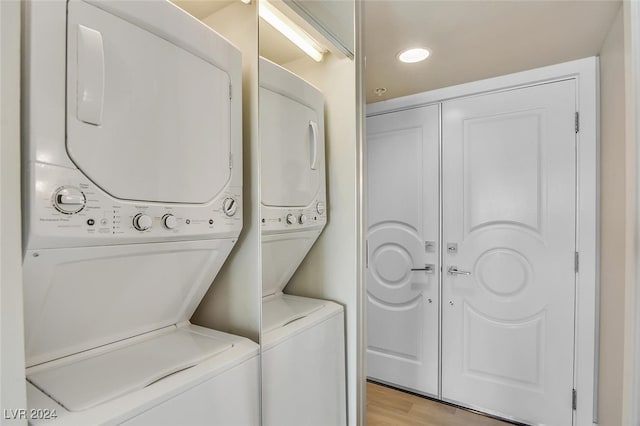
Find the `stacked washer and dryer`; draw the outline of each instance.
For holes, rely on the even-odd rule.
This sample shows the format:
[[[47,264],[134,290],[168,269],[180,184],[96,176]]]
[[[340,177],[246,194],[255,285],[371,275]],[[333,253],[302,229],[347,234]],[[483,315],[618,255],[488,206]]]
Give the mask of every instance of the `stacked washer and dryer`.
[[[284,294],[283,290],[319,236],[327,222],[324,129],[324,98],[320,91],[296,75],[266,59],[259,58],[259,97],[261,164],[261,192],[263,288],[262,329],[262,374],[263,422],[264,426],[331,425],[346,425],[346,387],[345,370],[344,313],[342,306],[330,301]]]
[[[241,53],[224,39],[168,1],[119,2],[60,0],[25,3],[23,104],[24,274],[25,336],[29,408],[37,410],[41,421],[54,420],[66,424],[259,424],[258,346],[250,340],[190,324],[189,319],[235,244],[242,227],[241,118]]]

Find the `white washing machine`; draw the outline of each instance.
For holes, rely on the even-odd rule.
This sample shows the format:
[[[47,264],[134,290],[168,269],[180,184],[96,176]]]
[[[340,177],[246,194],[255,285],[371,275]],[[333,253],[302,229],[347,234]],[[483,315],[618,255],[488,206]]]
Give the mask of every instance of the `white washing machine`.
[[[201,424],[254,425],[259,423],[258,346],[250,340],[188,324],[191,316],[234,245],[242,227],[241,178],[241,53],[224,39],[169,2],[161,1],[33,1],[24,3],[23,105],[24,279],[26,374],[31,424]]]
[[[260,90],[261,190],[263,289],[262,327],[263,421],[264,426],[346,425],[346,400],[344,322],[343,306],[333,302],[284,294],[284,288],[322,231],[327,222],[324,140],[324,100],[320,91],[297,76],[264,58],[259,58]]]

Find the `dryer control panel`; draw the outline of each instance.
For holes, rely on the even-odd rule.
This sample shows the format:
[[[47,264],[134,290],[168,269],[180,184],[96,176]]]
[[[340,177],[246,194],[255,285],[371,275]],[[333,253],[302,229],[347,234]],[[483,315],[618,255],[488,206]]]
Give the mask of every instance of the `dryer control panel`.
[[[263,233],[297,231],[309,230],[323,228],[327,222],[327,209],[325,200],[318,198],[309,206],[302,208],[296,208],[261,206],[261,228]]]
[[[119,200],[109,196],[77,170],[40,163],[36,163],[29,172],[36,187],[28,188],[29,202],[25,203],[27,209],[34,209],[25,215],[29,249],[120,244],[139,242],[173,241],[218,238],[233,238],[238,236],[242,227],[242,211],[241,188],[227,187],[213,200],[205,204],[185,204]]]

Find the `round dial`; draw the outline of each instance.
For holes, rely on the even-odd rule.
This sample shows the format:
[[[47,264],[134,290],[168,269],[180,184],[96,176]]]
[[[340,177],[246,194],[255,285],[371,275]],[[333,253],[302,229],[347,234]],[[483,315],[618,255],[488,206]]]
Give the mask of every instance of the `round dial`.
[[[322,202],[318,202],[316,205],[316,210],[318,214],[322,215],[325,211],[325,204]]]
[[[233,198],[226,198],[223,202],[222,208],[224,213],[228,216],[230,217],[234,215],[237,211],[237,201]]]
[[[299,220],[298,220],[300,224],[305,224],[307,221],[307,216],[303,214],[301,216],[300,214]]]
[[[52,198],[53,206],[62,213],[67,214],[74,214],[80,212],[85,206],[86,202],[86,198],[83,192],[78,188],[70,186],[64,186],[57,189],[54,193]]]
[[[177,220],[175,216],[171,214],[165,214],[162,218],[162,223],[165,228],[171,230],[171,229],[175,229],[177,226]]]
[[[290,225],[292,225],[296,223],[297,222],[296,217],[292,214],[288,214],[286,217],[286,223]]]
[[[133,220],[133,224],[134,228],[140,231],[144,231],[150,229],[152,225],[152,219],[151,217],[147,215],[142,213],[139,213],[134,216]]]

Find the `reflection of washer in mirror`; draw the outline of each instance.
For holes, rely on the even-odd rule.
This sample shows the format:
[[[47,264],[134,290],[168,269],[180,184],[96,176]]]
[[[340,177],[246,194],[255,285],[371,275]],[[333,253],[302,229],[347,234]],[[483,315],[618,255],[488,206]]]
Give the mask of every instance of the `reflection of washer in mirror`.
[[[304,80],[268,60],[261,58],[259,103],[261,154],[261,210],[264,221],[262,226],[263,304],[262,330],[263,372],[263,423],[268,426],[308,424],[311,418],[316,425],[346,425],[346,400],[344,334],[344,315],[342,306],[329,301],[283,294],[283,290],[319,236],[327,222],[324,134],[324,101],[322,93]]]

